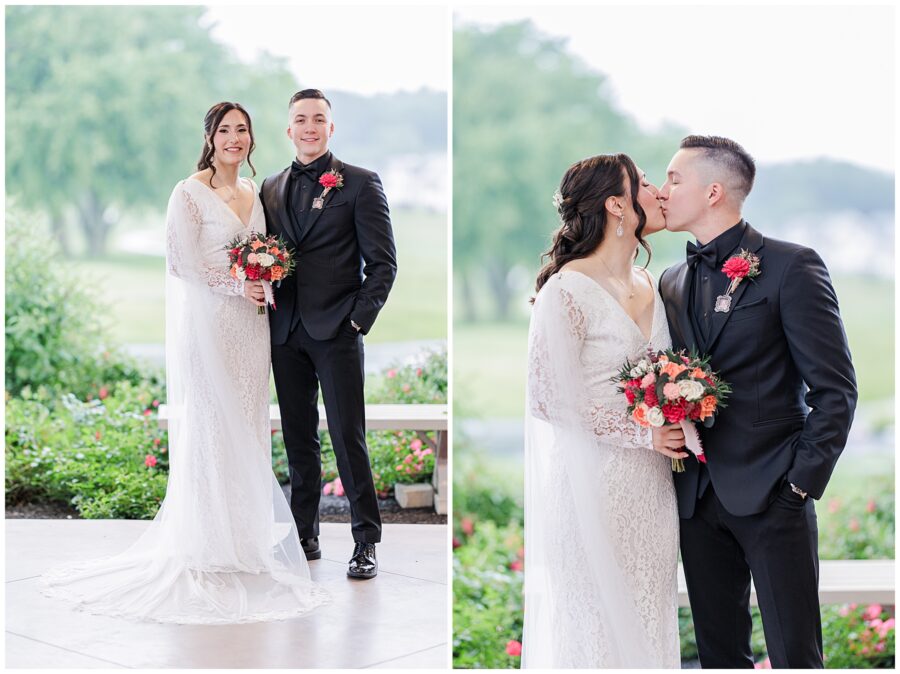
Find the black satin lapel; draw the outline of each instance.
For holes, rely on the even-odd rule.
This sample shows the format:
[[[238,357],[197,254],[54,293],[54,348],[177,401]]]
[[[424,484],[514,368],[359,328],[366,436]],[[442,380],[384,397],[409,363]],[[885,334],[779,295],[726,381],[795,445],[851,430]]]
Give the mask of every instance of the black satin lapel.
[[[288,210],[288,195],[290,170],[286,169],[279,177],[274,191],[275,195],[275,207],[274,212],[278,218],[282,229],[295,247],[299,241],[298,233],[294,228],[293,221]]]
[[[683,339],[684,344],[688,351],[697,350],[698,342],[690,315],[690,306],[691,278],[692,268],[685,263],[679,270],[675,282],[675,295],[678,303],[676,307],[677,323]]]
[[[331,201],[339,190],[338,188],[332,188],[324,199],[323,208],[317,209],[312,209],[303,232],[301,236],[301,240],[306,237],[318,221],[325,209],[324,207]],[[326,171],[335,170],[339,172],[343,169],[343,164],[333,155]],[[313,198],[313,204],[315,199],[320,197],[325,188],[320,186],[320,190]]]

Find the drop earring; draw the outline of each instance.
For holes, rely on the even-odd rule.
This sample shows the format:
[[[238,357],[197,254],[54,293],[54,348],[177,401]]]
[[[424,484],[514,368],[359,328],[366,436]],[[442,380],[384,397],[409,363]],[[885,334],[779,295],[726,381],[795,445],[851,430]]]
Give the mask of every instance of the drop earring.
[[[624,220],[624,214],[620,216],[620,221],[616,230],[616,235],[621,238],[624,234],[624,230],[623,226]]]

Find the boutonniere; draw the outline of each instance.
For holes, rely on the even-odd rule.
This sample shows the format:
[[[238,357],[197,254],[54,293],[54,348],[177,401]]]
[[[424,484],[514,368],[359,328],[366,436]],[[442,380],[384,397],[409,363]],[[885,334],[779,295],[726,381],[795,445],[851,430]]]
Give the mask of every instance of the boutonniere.
[[[320,196],[314,199],[312,209],[322,209],[324,206],[324,199],[332,188],[341,189],[344,183],[342,174],[335,169],[333,169],[320,176],[318,182],[325,188]]]
[[[760,275],[760,260],[758,256],[747,250],[741,249],[740,253],[729,258],[722,267],[722,271],[731,280],[725,295],[717,296],[715,307],[715,312],[729,312],[731,308],[732,294],[745,278],[754,279]]]

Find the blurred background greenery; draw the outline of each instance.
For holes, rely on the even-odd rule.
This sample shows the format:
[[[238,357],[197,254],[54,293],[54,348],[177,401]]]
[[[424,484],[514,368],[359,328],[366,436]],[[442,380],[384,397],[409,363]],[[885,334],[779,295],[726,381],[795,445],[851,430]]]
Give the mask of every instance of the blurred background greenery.
[[[515,642],[521,638],[522,520],[522,438],[529,303],[536,275],[558,221],[550,200],[565,170],[576,161],[592,154],[626,152],[658,186],[683,135],[706,132],[667,124],[648,132],[618,101],[607,74],[574,55],[565,38],[544,34],[529,20],[483,25],[458,21],[454,31],[453,161],[454,423],[454,663],[461,667],[518,667]],[[814,246],[828,264],[839,299],[859,381],[860,403],[849,444],[819,509],[822,558],[893,558],[894,542],[894,271],[894,175],[865,166],[831,159],[799,159],[777,163],[759,161],[757,183],[745,206],[745,218],[766,235]],[[662,232],[650,239],[654,253],[649,268],[655,276],[682,258],[687,236]],[[847,667],[847,645],[832,638],[845,622],[825,634],[830,661]],[[682,651],[686,661],[696,657],[689,611],[682,611]],[[853,660],[852,666],[882,666],[893,661],[893,646],[885,657]],[[825,610],[826,626],[843,619],[835,606]],[[765,657],[765,645],[758,633],[753,644],[758,661]]]

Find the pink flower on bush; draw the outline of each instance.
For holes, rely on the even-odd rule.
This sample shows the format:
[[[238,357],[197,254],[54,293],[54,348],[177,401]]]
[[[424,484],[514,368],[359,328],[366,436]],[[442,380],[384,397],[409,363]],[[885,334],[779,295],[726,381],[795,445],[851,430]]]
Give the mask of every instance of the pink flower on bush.
[[[401,388],[404,393],[408,393],[411,389],[410,385],[408,384],[403,384]]]
[[[159,451],[164,454],[167,452],[167,447],[161,447]]]
[[[417,377],[421,377],[423,374],[423,370],[421,367],[416,369],[416,375]]]
[[[839,610],[839,614],[841,617],[845,617],[849,615],[850,611],[849,607],[845,605],[846,606],[842,606]]]
[[[398,471],[402,471],[404,466],[402,464],[398,464],[396,467],[397,472]]]
[[[97,430],[95,434],[95,438],[99,441],[100,440],[102,436],[102,432],[99,430]]]
[[[412,440],[410,444],[410,448],[414,450],[418,450],[422,448],[423,444],[421,440],[417,438]]]
[[[324,485],[323,490],[323,494],[325,495],[329,495],[333,492],[333,487],[332,483],[329,482]]]
[[[523,563],[517,559],[510,563],[509,566],[510,570],[517,572],[521,572],[524,567]]]
[[[430,448],[425,448],[427,449],[423,450],[422,455],[423,457],[426,456],[433,454],[433,450]]]
[[[858,532],[860,530],[860,526],[858,521],[856,518],[852,518],[849,523],[848,526],[849,529],[854,532]]]
[[[157,465],[157,459],[153,454],[148,454],[145,458],[145,466],[152,468]]]
[[[870,499],[867,504],[866,509],[867,512],[871,514],[876,512],[877,508],[877,507],[876,503],[874,499]]]
[[[147,417],[151,415],[152,411],[148,408],[149,409],[145,409],[145,410],[143,413],[144,416]]]
[[[468,536],[472,536],[474,532],[474,524],[471,518],[466,517],[461,520],[461,528],[464,533]]]
[[[513,640],[509,640],[506,646],[506,652],[509,656],[516,657],[520,657],[522,650],[522,645],[519,641]]]
[[[413,458],[413,456],[412,455],[408,455],[404,458],[403,462],[406,464],[410,464],[412,462]]]
[[[424,464],[422,463],[418,463],[416,466],[416,470],[418,471],[422,471],[424,468]]]
[[[880,617],[883,610],[882,605],[875,603],[868,605],[863,615],[865,619],[869,620],[873,620]]]
[[[828,509],[829,513],[834,514],[838,512],[841,507],[841,503],[839,499],[833,497],[828,503]]]
[[[452,542],[453,549],[456,549],[462,546],[462,543],[455,537],[453,537]]]
[[[396,377],[396,370],[392,369],[391,369],[387,371],[386,375],[388,379],[392,379]]]
[[[755,663],[754,668],[757,669],[771,669],[771,663],[768,657],[761,662]]]
[[[104,386],[100,388],[98,395],[101,400],[106,398],[109,394],[107,387]]]
[[[334,494],[338,496],[344,496],[345,493],[340,476],[333,481],[333,486]]]
[[[154,438],[153,443],[154,446],[159,446],[160,442],[161,442],[160,438]]]

